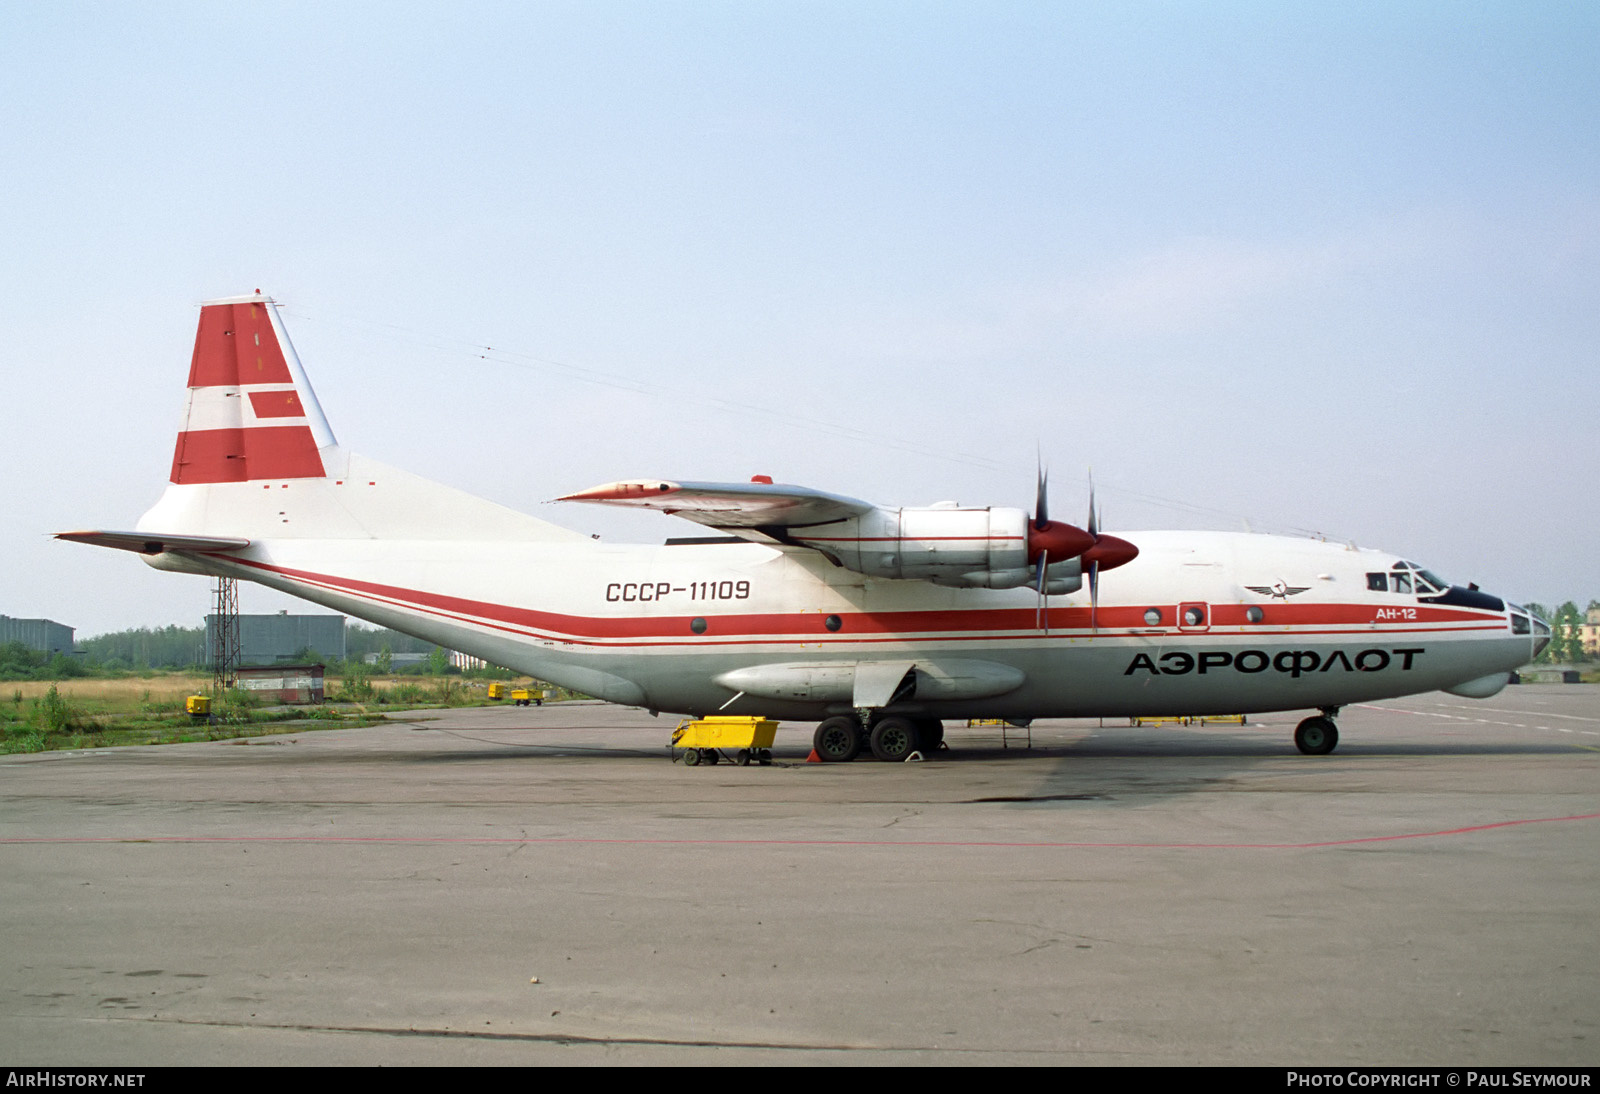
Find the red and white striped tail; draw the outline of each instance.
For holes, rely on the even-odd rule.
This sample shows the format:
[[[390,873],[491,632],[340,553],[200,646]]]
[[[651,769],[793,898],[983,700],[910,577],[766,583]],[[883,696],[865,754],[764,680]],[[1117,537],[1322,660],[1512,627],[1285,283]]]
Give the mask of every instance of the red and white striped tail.
[[[202,306],[188,382],[188,404],[175,447],[170,482],[188,485],[325,477],[321,450],[335,441],[301,367],[276,317],[271,299],[258,295],[208,302]]]
[[[259,294],[203,303],[189,374],[187,406],[175,446],[169,485],[132,531],[69,532],[67,538],[144,553],[157,565],[180,570],[191,563],[171,563],[176,554],[270,549],[265,545],[304,541],[440,540],[590,543],[585,537],[467,493],[360,456],[337,444],[272,300]]]

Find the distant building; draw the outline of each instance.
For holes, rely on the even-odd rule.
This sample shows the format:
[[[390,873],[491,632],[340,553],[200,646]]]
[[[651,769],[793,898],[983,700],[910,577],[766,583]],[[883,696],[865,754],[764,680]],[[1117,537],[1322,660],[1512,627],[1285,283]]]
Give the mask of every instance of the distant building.
[[[398,669],[427,663],[431,655],[427,653],[390,653],[390,664],[392,669]],[[383,654],[379,653],[368,653],[363,659],[366,664],[375,666],[381,662]]]
[[[294,661],[303,650],[312,649],[323,658],[341,660],[346,657],[345,617],[341,615],[292,615],[285,611],[276,614],[262,615],[240,614],[239,619],[239,663],[243,665],[262,664],[269,665]],[[206,615],[206,648],[208,653],[215,648],[217,616]]]
[[[321,703],[325,701],[324,665],[320,664],[299,664],[254,668],[243,668],[238,671],[237,681],[238,687],[252,692],[269,702],[288,704]]]
[[[71,655],[74,650],[74,628],[46,619],[23,619],[0,615],[0,644],[19,642],[33,650],[49,654],[60,653]]]
[[[449,663],[461,671],[481,670],[487,667],[488,663],[483,659],[457,651],[449,651]]]
[[[1590,656],[1600,656],[1600,609],[1593,609],[1586,612],[1586,620],[1580,627],[1580,638],[1584,654]]]
[[[390,669],[395,670],[427,664],[433,656],[431,653],[390,653]],[[447,650],[448,664],[462,671],[485,668],[488,663],[481,659],[457,651]],[[378,665],[383,657],[383,653],[368,653],[363,659],[367,665]]]

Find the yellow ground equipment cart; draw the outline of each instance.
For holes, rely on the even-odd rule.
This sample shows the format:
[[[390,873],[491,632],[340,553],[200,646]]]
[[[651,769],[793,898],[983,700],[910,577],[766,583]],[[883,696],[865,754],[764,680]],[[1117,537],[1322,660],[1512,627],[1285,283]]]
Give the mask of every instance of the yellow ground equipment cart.
[[[207,720],[209,718],[211,700],[209,696],[201,695],[190,695],[185,698],[185,709],[191,718],[197,721]]]
[[[517,706],[542,705],[545,693],[542,689],[518,688],[511,691],[511,697]]]
[[[489,700],[500,700],[506,697],[508,689],[506,684],[502,682],[497,681],[489,683],[487,691]]]
[[[712,716],[700,719],[685,719],[674,731],[671,744],[672,758],[692,767],[701,763],[715,764],[727,758],[721,750],[738,749],[733,761],[743,767],[754,761],[764,766],[771,763],[771,750],[778,722],[760,717],[732,716]]]

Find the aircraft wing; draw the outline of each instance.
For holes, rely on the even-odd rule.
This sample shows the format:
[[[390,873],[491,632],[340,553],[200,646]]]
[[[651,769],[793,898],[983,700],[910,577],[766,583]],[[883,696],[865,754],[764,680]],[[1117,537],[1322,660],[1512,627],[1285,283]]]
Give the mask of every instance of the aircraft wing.
[[[858,516],[876,509],[871,503],[804,487],[755,481],[742,483],[675,482],[656,479],[615,481],[556,499],[654,509],[708,526],[733,531],[738,529],[783,528],[822,524]]]
[[[178,551],[222,552],[239,550],[249,546],[252,541],[242,538],[193,536],[131,531],[78,531],[57,533],[54,538],[152,555],[159,554],[169,550]]]

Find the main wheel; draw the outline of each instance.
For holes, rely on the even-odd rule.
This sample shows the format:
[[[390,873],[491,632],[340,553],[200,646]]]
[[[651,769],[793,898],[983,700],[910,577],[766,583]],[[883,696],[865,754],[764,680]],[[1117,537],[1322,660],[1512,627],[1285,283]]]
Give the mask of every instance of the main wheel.
[[[878,759],[885,762],[902,762],[919,747],[919,735],[916,725],[907,718],[891,716],[880,720],[873,728],[870,739],[871,750]]]
[[[1338,742],[1338,733],[1336,725],[1331,719],[1321,716],[1314,716],[1301,721],[1294,732],[1294,739],[1297,749],[1306,755],[1325,755],[1334,751]]]
[[[942,744],[944,740],[944,727],[939,719],[931,718],[915,719],[915,724],[919,737],[919,749],[925,753],[935,752]]]
[[[861,749],[862,741],[861,729],[855,717],[837,716],[822,721],[815,732],[813,745],[818,757],[825,762],[848,762],[856,758]]]

